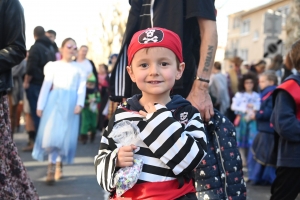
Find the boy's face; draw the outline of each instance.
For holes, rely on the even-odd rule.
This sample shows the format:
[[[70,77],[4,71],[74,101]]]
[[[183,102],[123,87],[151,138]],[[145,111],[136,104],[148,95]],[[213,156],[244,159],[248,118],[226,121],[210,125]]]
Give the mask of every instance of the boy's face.
[[[131,67],[127,65],[127,70],[130,76],[132,81],[136,83],[138,88],[145,94],[154,95],[169,95],[170,90],[173,88],[175,81],[181,78],[183,72],[185,67],[184,63],[177,64],[175,54],[170,50],[166,48],[162,47],[153,47],[146,49],[142,49],[136,52],[132,61]]]
[[[274,82],[273,81],[269,81],[266,76],[262,75],[264,76],[260,76],[259,79],[259,86],[261,90],[262,90],[269,86],[274,85]]]

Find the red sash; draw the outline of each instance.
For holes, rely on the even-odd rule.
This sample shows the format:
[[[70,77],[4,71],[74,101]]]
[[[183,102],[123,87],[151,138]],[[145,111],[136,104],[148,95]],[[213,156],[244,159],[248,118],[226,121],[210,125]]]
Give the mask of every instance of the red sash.
[[[192,181],[191,179],[189,183],[184,183],[184,184],[179,190],[178,187],[179,185],[178,180],[171,180],[173,181],[155,182],[150,182],[133,185],[135,186],[129,190],[121,197],[117,198],[118,197],[113,197],[112,200],[143,200],[141,199],[148,200],[173,200],[182,196],[189,193],[196,193],[195,189],[193,185],[193,179]]]
[[[300,121],[300,87],[298,83],[295,80],[291,79],[286,81],[276,88],[281,89],[282,89],[289,93],[293,98],[295,102],[296,106],[296,116]]]

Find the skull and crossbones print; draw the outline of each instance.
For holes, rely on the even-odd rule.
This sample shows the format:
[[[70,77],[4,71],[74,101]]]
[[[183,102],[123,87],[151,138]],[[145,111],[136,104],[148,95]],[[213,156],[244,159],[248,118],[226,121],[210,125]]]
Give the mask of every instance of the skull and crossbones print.
[[[162,41],[163,37],[163,32],[160,30],[153,29],[149,29],[147,30],[143,33],[141,34],[139,38],[139,42],[142,44],[154,43]]]

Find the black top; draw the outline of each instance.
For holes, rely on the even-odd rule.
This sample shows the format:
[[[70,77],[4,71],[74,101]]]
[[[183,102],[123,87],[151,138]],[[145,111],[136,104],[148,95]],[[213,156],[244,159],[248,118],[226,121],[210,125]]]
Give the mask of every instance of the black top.
[[[19,1],[17,0],[1,0],[0,3],[0,92],[5,92],[7,89],[12,88],[12,76],[11,71],[12,67],[17,65],[24,59],[26,55],[25,36],[25,25],[23,9]]]
[[[208,19],[214,21],[216,20],[214,0],[165,0],[163,1],[155,1],[153,7],[153,27],[160,27],[168,29],[178,34],[181,38],[183,49],[183,56],[186,66],[181,80],[177,81],[174,87],[174,94],[179,94],[186,98],[191,88],[193,81],[192,77],[194,77],[198,66],[200,53],[199,51],[200,47],[200,34],[197,17]],[[127,48],[134,33],[140,30],[151,27],[151,0],[130,0],[131,7],[121,50],[110,80],[110,88],[112,97],[129,97],[140,92],[137,88],[135,84],[130,84],[132,83],[126,71],[127,61]],[[120,89],[120,87],[125,87],[125,90]]]
[[[30,82],[32,84],[38,85],[42,85],[44,78],[44,66],[50,61],[54,61],[56,60],[55,51],[53,47],[53,44],[50,39],[45,36],[38,38],[35,42],[35,43],[30,49],[27,64],[26,74],[30,76],[32,76],[32,78]]]

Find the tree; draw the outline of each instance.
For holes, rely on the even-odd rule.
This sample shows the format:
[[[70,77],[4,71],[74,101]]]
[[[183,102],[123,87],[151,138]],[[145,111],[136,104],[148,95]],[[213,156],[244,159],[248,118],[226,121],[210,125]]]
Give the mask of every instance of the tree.
[[[128,12],[129,9],[125,9],[119,2],[111,2],[111,6],[106,6],[107,9],[100,12],[99,14],[100,26],[98,26],[86,29],[87,41],[90,50],[89,52],[89,56],[97,65],[101,63],[108,63],[109,56],[113,53],[118,53],[120,49],[122,40],[122,36],[124,35],[125,31]]]
[[[288,50],[294,42],[298,40],[299,40],[300,36],[300,0],[291,0],[291,11],[289,15],[287,16],[286,25],[286,33],[287,35],[285,45]]]

